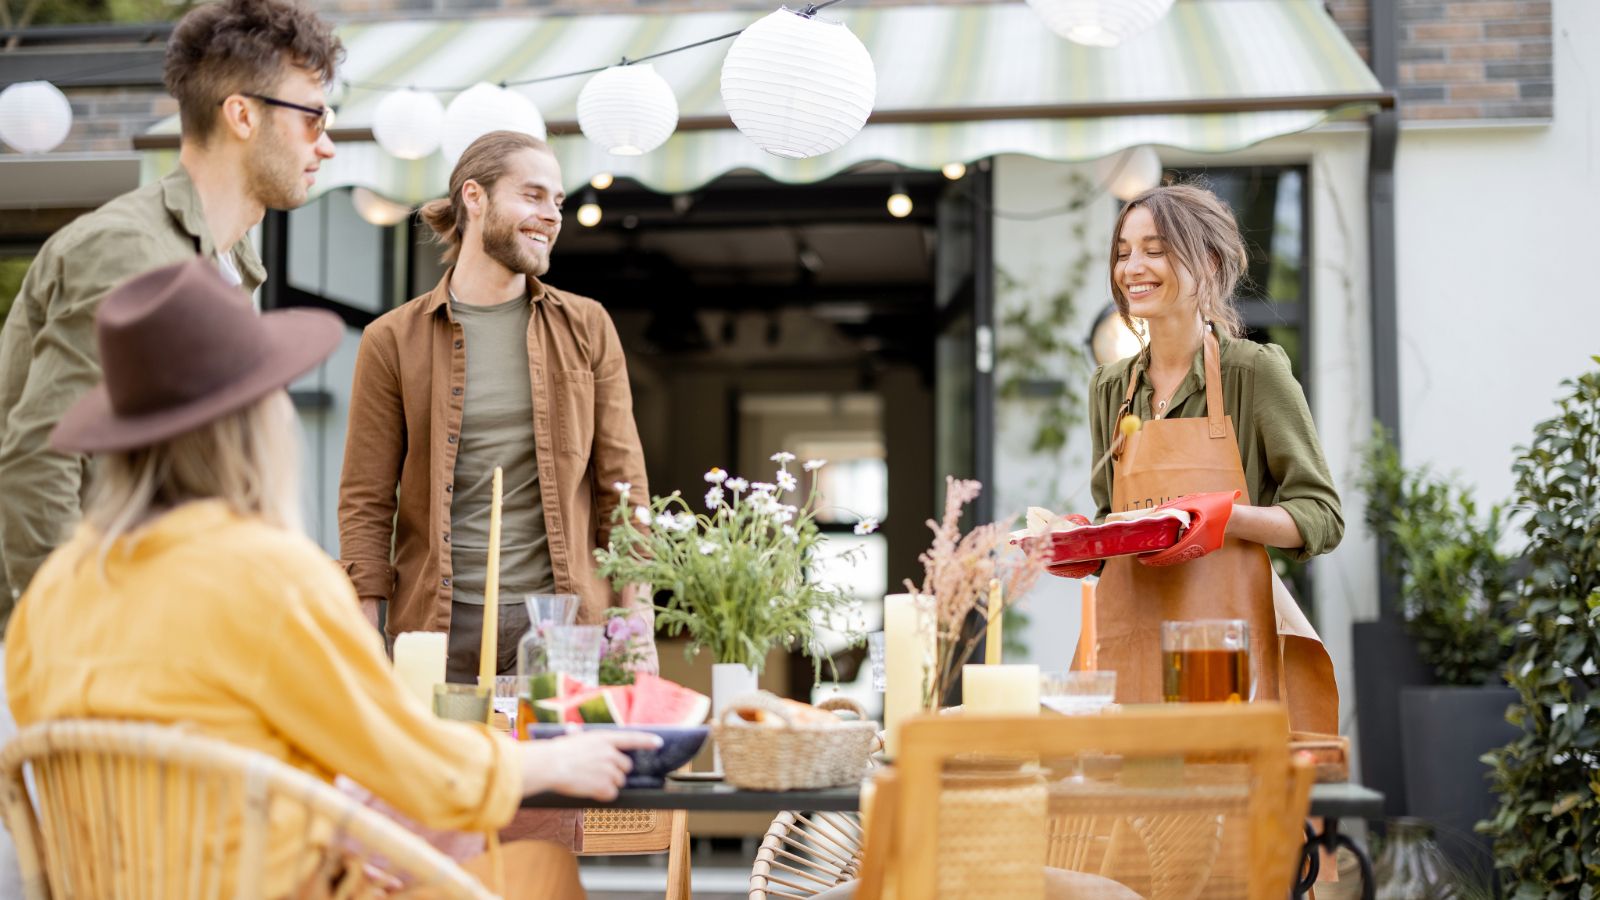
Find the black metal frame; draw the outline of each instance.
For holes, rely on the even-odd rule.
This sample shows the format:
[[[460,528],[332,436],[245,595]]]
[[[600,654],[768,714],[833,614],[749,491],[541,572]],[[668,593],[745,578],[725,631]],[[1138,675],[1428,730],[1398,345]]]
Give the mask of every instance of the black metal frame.
[[[1305,826],[1306,843],[1304,847],[1301,871],[1292,891],[1292,898],[1305,897],[1314,887],[1320,873],[1322,849],[1335,852],[1341,847],[1348,849],[1356,856],[1360,870],[1362,900],[1375,900],[1376,879],[1372,862],[1365,849],[1352,838],[1338,830],[1338,818],[1328,818],[1323,821],[1323,830],[1319,835],[1309,822]]]

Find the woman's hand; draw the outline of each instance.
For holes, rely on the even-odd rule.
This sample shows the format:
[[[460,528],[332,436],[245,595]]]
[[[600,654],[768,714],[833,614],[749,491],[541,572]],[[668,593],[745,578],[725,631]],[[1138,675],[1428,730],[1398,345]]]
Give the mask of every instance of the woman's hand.
[[[570,796],[606,802],[615,798],[633,764],[621,751],[661,747],[661,738],[642,732],[612,731],[577,733],[564,737],[518,744],[521,751],[522,792],[525,796],[550,791]]]
[[[1303,547],[1305,543],[1298,526],[1285,508],[1277,506],[1262,507],[1241,505],[1235,507],[1227,524],[1226,533],[1228,537],[1257,543],[1272,547],[1296,550]]]
[[[1177,509],[1189,514],[1190,520],[1188,528],[1174,545],[1163,550],[1138,556],[1138,561],[1145,566],[1160,567],[1176,565],[1196,559],[1215,551],[1221,547],[1235,508],[1234,502],[1240,495],[1239,490],[1186,495],[1160,505],[1157,509]]]

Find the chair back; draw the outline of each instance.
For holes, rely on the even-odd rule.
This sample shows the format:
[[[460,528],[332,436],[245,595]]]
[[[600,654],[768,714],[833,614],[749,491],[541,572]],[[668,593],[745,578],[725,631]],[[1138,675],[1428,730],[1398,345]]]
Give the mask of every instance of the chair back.
[[[492,900],[493,895],[446,856],[397,823],[320,780],[264,754],[198,734],[180,726],[104,720],[64,720],[28,726],[0,751],[0,809],[13,836],[28,900],[83,897],[159,897],[169,900],[213,898],[415,896],[467,900]]]
[[[954,897],[1024,900],[1062,891],[1165,900],[1277,900],[1288,893],[1297,871],[1312,778],[1311,764],[1289,757],[1287,712],[1274,703],[1136,706],[1096,716],[923,716],[904,723],[890,791],[879,791],[879,803],[892,796],[893,811],[869,818],[866,854],[889,853],[888,864],[863,863],[863,899],[878,896],[866,875],[887,872],[902,900]],[[882,818],[890,818],[885,841],[875,833]]]

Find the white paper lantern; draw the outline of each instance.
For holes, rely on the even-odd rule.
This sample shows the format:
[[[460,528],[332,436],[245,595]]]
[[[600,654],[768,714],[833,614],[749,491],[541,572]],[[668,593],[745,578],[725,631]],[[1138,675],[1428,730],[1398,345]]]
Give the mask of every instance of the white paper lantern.
[[[1026,0],[1050,29],[1060,36],[1080,44],[1096,47],[1113,47],[1156,24],[1171,8],[1174,0]]]
[[[492,131],[503,130],[524,132],[542,140],[547,138],[546,126],[540,112],[531,100],[517,92],[486,83],[479,83],[458,95],[448,106],[445,113],[441,149],[447,161],[452,167],[474,140]]]
[[[1099,162],[1100,179],[1108,181],[1107,186],[1112,195],[1125,202],[1160,184],[1163,173],[1163,168],[1159,156],[1152,147],[1142,145],[1130,148],[1104,158]]]
[[[443,105],[433,93],[407,89],[390,92],[378,103],[373,115],[372,128],[375,140],[387,152],[400,159],[414,160],[423,158],[431,154],[439,147],[443,133],[446,114]]]
[[[411,207],[388,199],[364,187],[355,187],[351,193],[351,201],[358,214],[370,224],[381,227],[395,226],[403,222],[411,215]]]
[[[655,149],[667,140],[676,128],[679,112],[677,101],[669,85],[648,63],[610,67],[596,74],[585,84],[577,100],[577,114],[580,127],[587,138],[613,155],[638,156]]]
[[[764,150],[776,156],[793,159],[813,157],[841,147],[860,131],[873,107],[877,81],[872,61],[864,45],[844,24],[781,9],[748,26],[729,49],[721,72],[721,93],[728,112],[738,129]]]
[[[13,83],[0,92],[0,140],[21,153],[45,153],[60,145],[70,130],[72,119],[71,106],[64,94],[46,80]]]

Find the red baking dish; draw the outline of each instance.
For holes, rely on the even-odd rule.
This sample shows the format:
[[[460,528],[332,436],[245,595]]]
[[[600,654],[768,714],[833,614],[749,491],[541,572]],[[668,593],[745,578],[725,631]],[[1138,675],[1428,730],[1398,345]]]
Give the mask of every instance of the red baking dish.
[[[1047,564],[1055,565],[1103,559],[1118,556],[1148,553],[1168,548],[1176,543],[1183,527],[1178,519],[1168,516],[1161,516],[1082,527],[1064,532],[1050,534],[1051,546]],[[1021,545],[1029,548],[1034,538],[1024,538]]]

